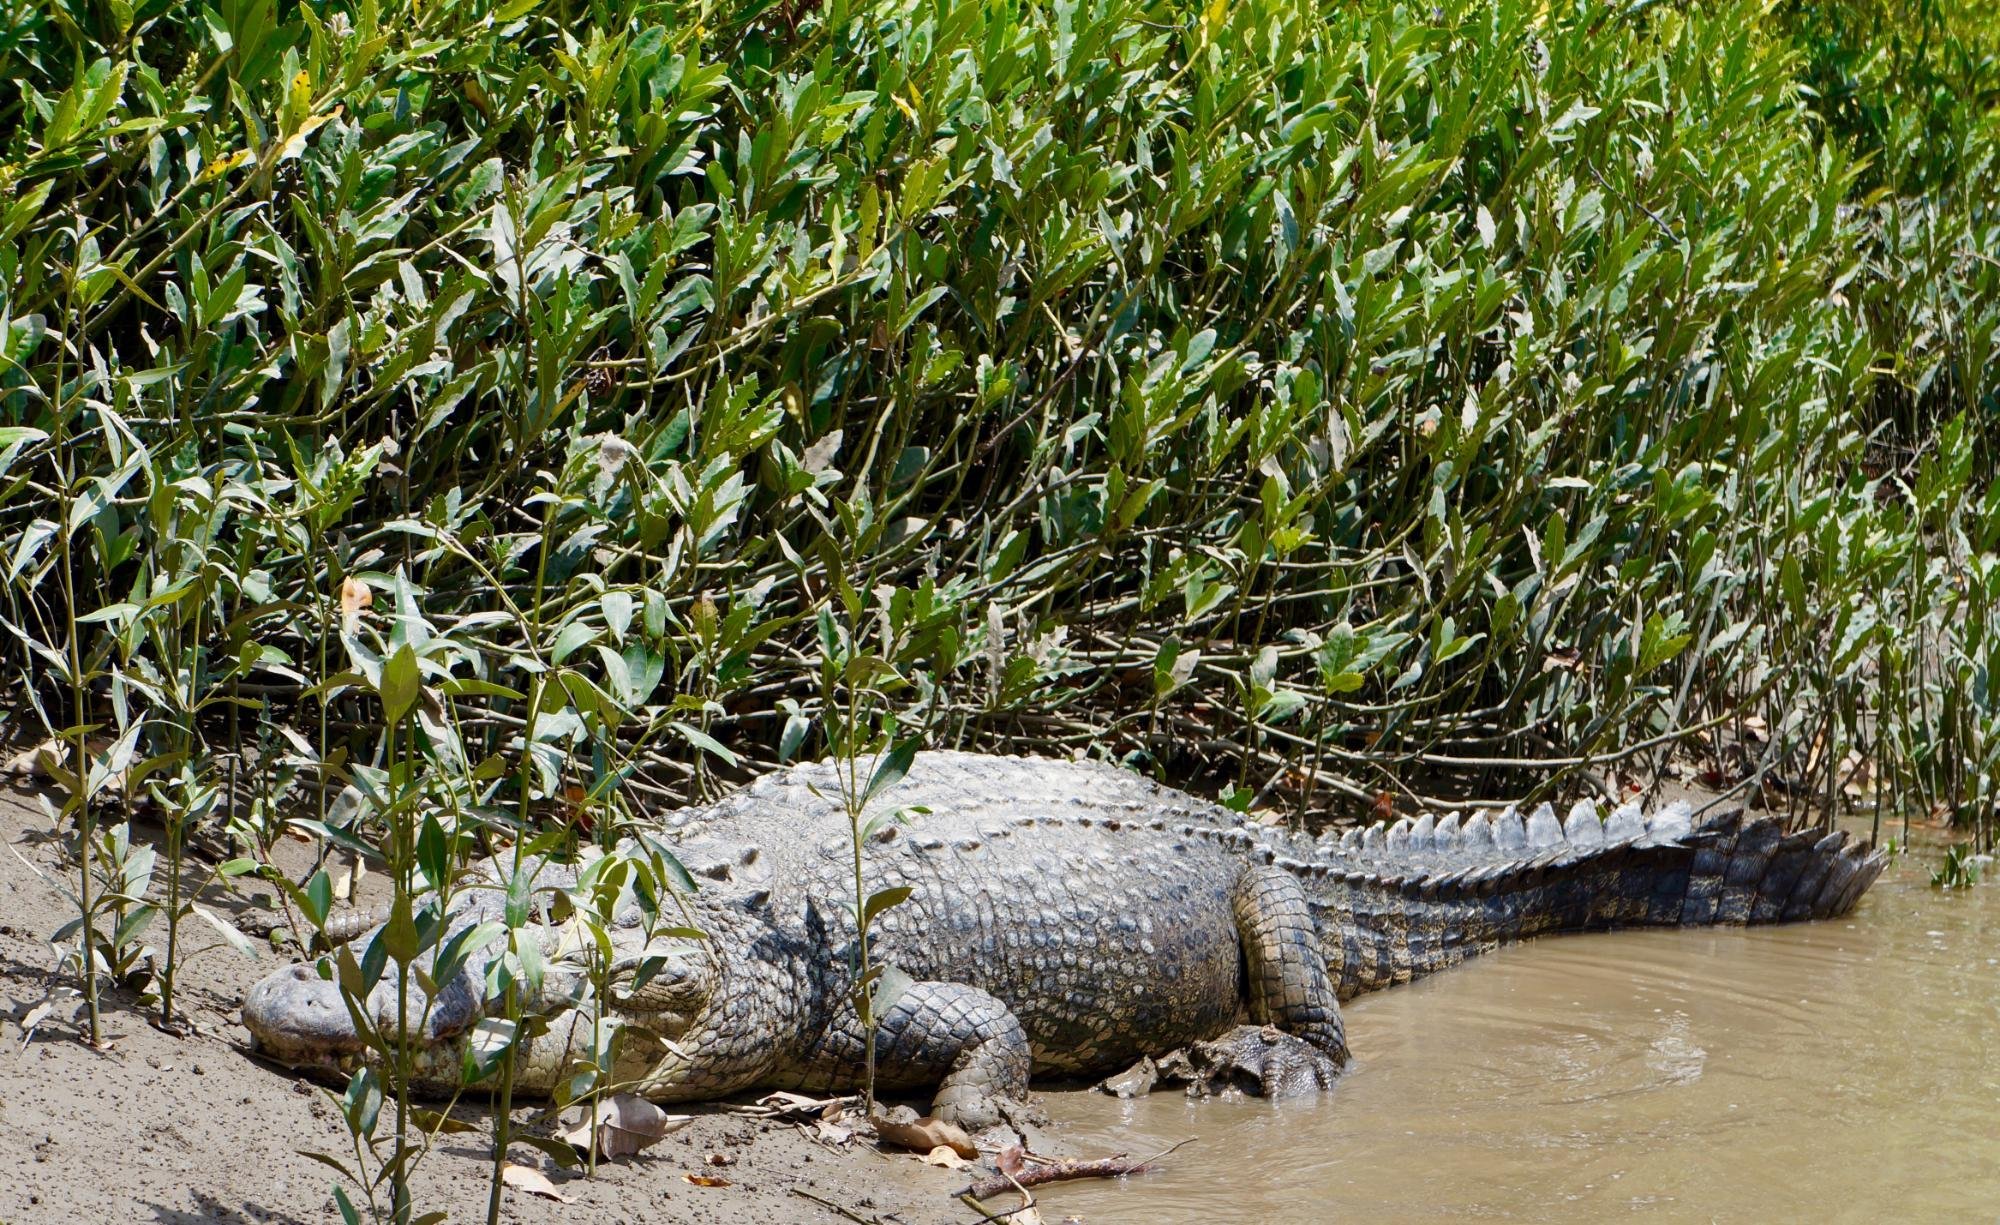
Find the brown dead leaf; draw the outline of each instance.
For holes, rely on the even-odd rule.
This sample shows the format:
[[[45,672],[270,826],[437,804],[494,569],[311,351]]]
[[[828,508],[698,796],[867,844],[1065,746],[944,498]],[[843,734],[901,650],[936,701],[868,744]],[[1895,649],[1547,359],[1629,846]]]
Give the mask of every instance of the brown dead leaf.
[[[502,1183],[528,1193],[555,1200],[565,1204],[575,1203],[575,1199],[560,1192],[550,1180],[538,1170],[509,1162],[504,1165],[502,1172]]]
[[[50,738],[32,746],[6,760],[0,771],[21,778],[30,778],[41,781],[63,783],[71,777],[69,768],[74,750],[73,742],[62,738]],[[110,751],[111,741],[102,737],[86,737],[85,750],[93,758],[100,758]],[[126,771],[120,771],[105,789],[115,794],[123,790]]]
[[[635,1154],[692,1122],[694,1116],[669,1114],[652,1102],[633,1094],[618,1094],[597,1104],[596,1140],[599,1153],[608,1160]],[[561,1138],[579,1151],[589,1152],[591,1138],[591,1121],[588,1106],[579,1106],[564,1115]]]
[[[372,590],[364,583],[351,576],[342,579],[339,598],[344,630],[352,634],[358,627],[362,614],[373,605]]]
[[[48,778],[48,764],[60,764],[64,750],[63,741],[51,739],[30,747],[8,758],[0,769],[12,776],[27,778]]]
[[[928,1153],[941,1146],[947,1147],[968,1160],[977,1157],[978,1151],[970,1137],[961,1128],[932,1116],[924,1116],[908,1121],[878,1114],[872,1120],[878,1136],[884,1143],[922,1153]]]
[[[1395,796],[1393,792],[1384,790],[1377,793],[1371,807],[1373,819],[1378,822],[1387,822],[1393,820],[1395,816]]]
[[[683,1175],[683,1180],[692,1185],[706,1187],[728,1187],[734,1185],[730,1180],[717,1176],[688,1173]]]
[[[922,1156],[920,1160],[925,1164],[947,1169],[960,1170],[971,1168],[972,1162],[962,1157],[947,1145],[940,1145]]]

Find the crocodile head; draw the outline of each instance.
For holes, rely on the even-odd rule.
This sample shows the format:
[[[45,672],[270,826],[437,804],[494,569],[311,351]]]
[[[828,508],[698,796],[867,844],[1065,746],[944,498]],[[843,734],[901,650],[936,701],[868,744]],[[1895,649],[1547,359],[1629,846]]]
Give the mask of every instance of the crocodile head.
[[[707,937],[660,936],[642,945],[629,930],[614,935],[611,972],[601,1025],[593,1026],[579,964],[564,955],[561,931],[541,927],[536,937],[548,960],[537,997],[521,1001],[523,1014],[542,1018],[524,1027],[513,1082],[517,1094],[548,1094],[592,1058],[592,1035],[616,1032],[614,1079],[658,1101],[699,1100],[750,1086],[770,1071],[774,1060],[773,1033],[788,995],[769,962],[735,955],[736,950],[767,942],[770,930],[755,906],[736,898],[732,904],[702,906],[696,917]],[[411,1034],[408,1050],[412,1085],[446,1093],[464,1087],[468,1067],[491,1063],[493,1032],[478,1023],[500,1007],[484,992],[487,963],[506,946],[502,941],[468,959],[465,968],[429,996],[415,974],[400,988],[393,966],[361,1001],[343,996],[331,960],[285,967],[258,982],[245,997],[241,1017],[259,1052],[278,1062],[325,1076],[345,1076],[363,1063],[379,1061],[380,1043],[369,1041],[357,1019],[376,1034]]]

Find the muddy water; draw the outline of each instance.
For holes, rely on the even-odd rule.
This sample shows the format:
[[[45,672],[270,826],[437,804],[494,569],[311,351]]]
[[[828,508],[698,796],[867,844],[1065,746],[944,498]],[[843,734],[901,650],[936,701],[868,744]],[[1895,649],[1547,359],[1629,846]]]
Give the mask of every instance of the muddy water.
[[[1090,1093],[1055,1094],[1049,1103],[1064,1135],[1081,1150],[1149,1153],[1195,1135],[1162,1172],[1125,1181],[1050,1188],[1042,1199],[1047,1219],[1269,1222],[1483,1220],[1516,1221],[1921,1221],[2000,1220],[2000,884],[1947,894],[1929,888],[1921,854],[1894,865],[1852,916],[1831,923],[1755,929],[1636,932],[1552,939],[1500,951],[1431,979],[1352,1002],[1347,1029],[1359,1063],[1332,1096],[1310,1102],[1229,1100],[1195,1103],[1168,1093],[1128,1104]]]

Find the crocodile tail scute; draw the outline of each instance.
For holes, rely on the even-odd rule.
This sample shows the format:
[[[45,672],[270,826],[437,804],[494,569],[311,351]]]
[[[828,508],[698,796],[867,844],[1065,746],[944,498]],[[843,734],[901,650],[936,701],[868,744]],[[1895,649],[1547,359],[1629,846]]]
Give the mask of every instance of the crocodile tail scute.
[[[1685,804],[1670,805],[1648,816],[1631,804],[1604,816],[1586,800],[1560,819],[1547,804],[1524,816],[1515,809],[1435,820],[1430,815],[1324,837],[1284,865],[1305,878],[1326,933],[1340,933],[1341,948],[1327,950],[1340,967],[1342,997],[1431,973],[1497,944],[1544,934],[1641,926],[1736,925],[1833,917],[1849,910],[1887,864],[1882,852],[1841,832],[1785,832],[1782,820],[1729,810],[1696,821]]]
[[[386,904],[341,910],[329,915],[318,939],[330,948],[346,943],[364,934],[389,918],[390,908]]]

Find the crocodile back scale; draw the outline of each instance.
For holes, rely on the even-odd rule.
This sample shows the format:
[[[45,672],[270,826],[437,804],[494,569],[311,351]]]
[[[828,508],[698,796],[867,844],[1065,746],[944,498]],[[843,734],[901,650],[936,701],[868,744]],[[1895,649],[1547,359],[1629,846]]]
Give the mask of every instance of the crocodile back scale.
[[[1685,806],[1602,813],[1594,806],[1399,821],[1314,839],[1269,827],[1109,765],[940,751],[921,754],[886,802],[923,811],[880,828],[864,850],[869,889],[908,885],[911,897],[877,919],[871,953],[912,980],[877,1029],[878,1084],[935,1090],[935,1112],[975,1130],[1002,1122],[1035,1075],[1085,1076],[1252,1027],[1262,1036],[1267,1084],[1327,1083],[1347,1058],[1339,1001],[1450,966],[1498,943],[1558,932],[1645,926],[1761,923],[1845,913],[1883,869],[1883,855],[1838,833],[1785,833],[1779,821],[1727,812],[1696,822]],[[627,975],[603,1006],[624,1029],[613,1074],[658,1101],[706,1099],[756,1087],[855,1088],[863,1066],[862,1032],[850,1004],[853,942],[851,854],[835,764],[780,770],[715,803],[668,815],[653,832],[701,884],[687,905],[705,940],[644,936],[636,911],[620,917],[615,962]],[[293,966],[258,983],[244,1003],[244,1020],[262,1050],[298,1066],[338,1071],[367,1056],[343,1000],[310,966]],[[516,1091],[548,1092],[589,1049],[590,1024],[574,1006],[581,981],[559,924],[526,932],[553,960],[531,1007],[552,1019],[517,1055]],[[482,1015],[491,945],[407,1014],[418,1082],[445,1091],[457,1087],[465,1045]],[[496,887],[471,887],[454,896],[451,929],[499,917],[504,900]],[[385,983],[367,1002],[377,1025],[398,1026],[395,996]],[[537,864],[540,885],[573,882],[575,866]],[[492,886],[505,876],[491,864],[474,875]]]

